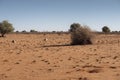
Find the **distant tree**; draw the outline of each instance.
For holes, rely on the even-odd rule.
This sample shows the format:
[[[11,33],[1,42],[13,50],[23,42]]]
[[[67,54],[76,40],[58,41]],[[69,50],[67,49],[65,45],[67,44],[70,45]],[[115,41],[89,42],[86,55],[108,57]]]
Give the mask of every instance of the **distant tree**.
[[[6,20],[5,20],[1,22],[0,25],[0,29],[1,37],[4,37],[6,33],[13,32],[14,30],[14,29],[11,23],[10,23]]]
[[[37,31],[32,29],[32,30],[29,31],[31,32],[37,32]]]
[[[73,32],[77,29],[81,27],[82,26],[78,23],[74,23],[72,24],[71,25],[69,31],[69,32]]]
[[[109,27],[108,26],[104,26],[102,29],[102,32],[109,33],[110,31]]]
[[[20,32],[26,33],[28,31],[24,30]]]
[[[19,31],[16,31],[16,33],[19,33]]]
[[[118,33],[118,31],[113,31],[116,33]]]
[[[56,31],[52,31],[52,33],[56,33]]]

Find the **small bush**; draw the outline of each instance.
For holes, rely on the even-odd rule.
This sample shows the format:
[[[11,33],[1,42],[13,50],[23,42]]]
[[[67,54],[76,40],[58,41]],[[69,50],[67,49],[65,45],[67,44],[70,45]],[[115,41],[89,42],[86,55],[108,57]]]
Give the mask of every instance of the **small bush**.
[[[70,28],[71,35],[71,39],[72,41],[71,45],[79,45],[92,44],[92,39],[91,38],[93,37],[93,33],[88,26],[81,26],[80,24],[76,23],[75,23],[70,26],[71,30]],[[74,26],[74,27],[73,28],[73,26]]]
[[[110,28],[106,26],[105,25],[102,29],[102,32],[109,33],[110,32]]]

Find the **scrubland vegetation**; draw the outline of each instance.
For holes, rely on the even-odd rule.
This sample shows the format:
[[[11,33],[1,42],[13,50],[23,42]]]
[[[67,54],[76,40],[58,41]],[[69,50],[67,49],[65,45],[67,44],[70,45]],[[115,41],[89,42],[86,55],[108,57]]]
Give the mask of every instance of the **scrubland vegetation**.
[[[115,32],[111,31],[109,27],[105,26],[101,28],[102,32],[95,32],[91,30],[88,26],[77,23],[74,23],[70,25],[70,29],[68,31],[64,32],[59,32],[55,31],[51,32],[40,32],[33,29],[27,32],[26,30],[20,31],[12,32],[14,29],[11,23],[7,22],[3,25],[4,21],[0,23],[0,27],[1,35],[3,31],[4,32],[6,37],[5,38],[1,37],[0,40],[0,80],[107,80],[119,80],[120,78],[120,36],[119,32]],[[6,34],[10,32],[12,34]]]

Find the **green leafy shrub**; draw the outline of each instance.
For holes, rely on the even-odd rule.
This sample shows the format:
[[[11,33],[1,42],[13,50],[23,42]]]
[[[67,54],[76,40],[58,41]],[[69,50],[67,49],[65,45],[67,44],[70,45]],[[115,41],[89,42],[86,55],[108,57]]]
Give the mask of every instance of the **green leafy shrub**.
[[[14,30],[14,29],[11,23],[10,23],[6,20],[5,20],[1,22],[0,25],[0,29],[1,37],[5,37],[3,36],[7,33],[15,31]]]

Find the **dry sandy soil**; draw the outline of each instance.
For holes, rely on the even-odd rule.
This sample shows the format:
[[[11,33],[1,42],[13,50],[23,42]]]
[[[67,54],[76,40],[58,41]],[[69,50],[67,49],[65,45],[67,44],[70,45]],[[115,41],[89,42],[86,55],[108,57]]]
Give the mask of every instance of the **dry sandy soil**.
[[[79,46],[81,45],[73,46],[69,46],[70,42],[70,35],[66,34],[60,34],[62,35],[54,34],[49,34],[45,35],[41,34],[10,34],[4,38],[0,38],[0,80],[120,80],[120,35],[98,35],[94,40],[95,43],[93,45],[89,45]],[[48,38],[47,42],[43,39]],[[15,43],[12,43],[12,40],[15,40]]]

